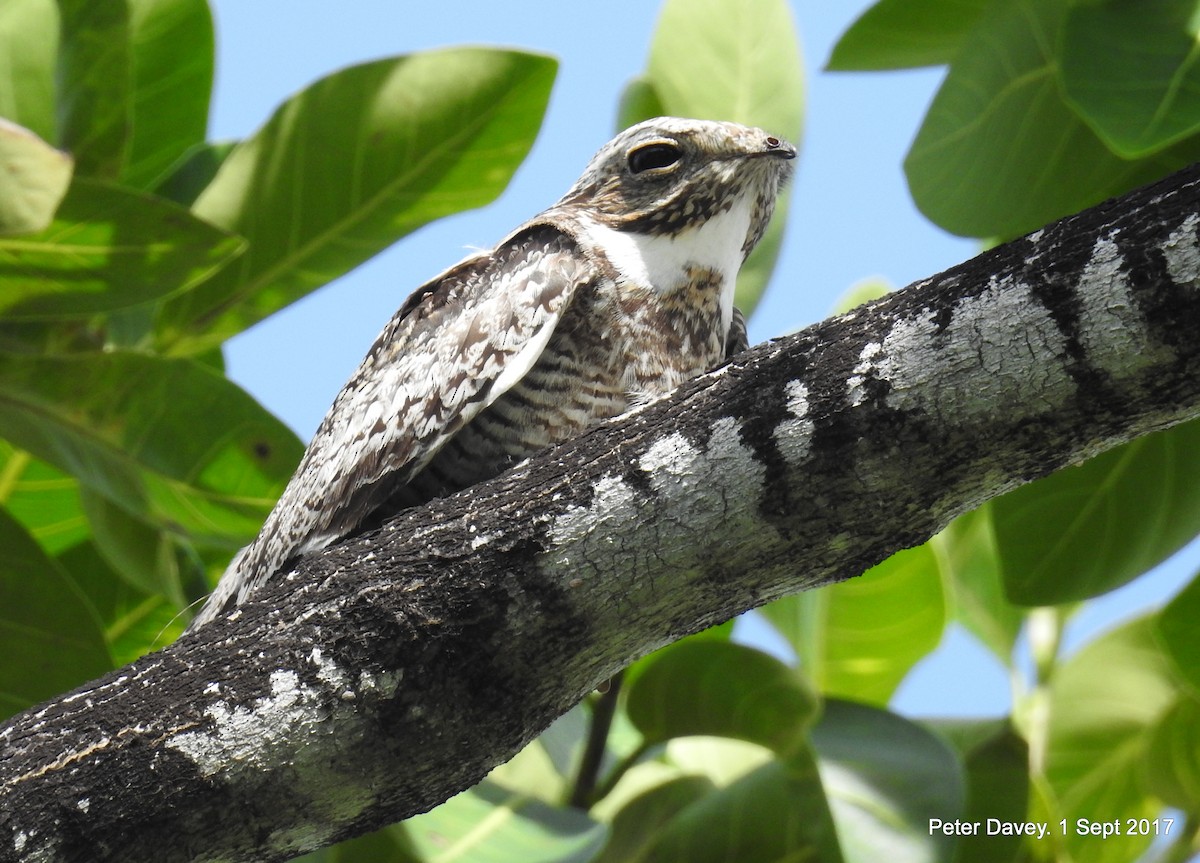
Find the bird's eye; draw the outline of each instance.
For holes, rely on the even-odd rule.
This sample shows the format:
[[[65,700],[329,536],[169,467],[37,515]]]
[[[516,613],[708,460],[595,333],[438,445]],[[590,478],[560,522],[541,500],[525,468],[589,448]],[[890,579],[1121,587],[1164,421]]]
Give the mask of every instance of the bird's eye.
[[[657,142],[639,147],[630,152],[628,158],[629,168],[633,174],[640,174],[648,170],[668,168],[678,162],[682,155],[680,148],[673,143]]]

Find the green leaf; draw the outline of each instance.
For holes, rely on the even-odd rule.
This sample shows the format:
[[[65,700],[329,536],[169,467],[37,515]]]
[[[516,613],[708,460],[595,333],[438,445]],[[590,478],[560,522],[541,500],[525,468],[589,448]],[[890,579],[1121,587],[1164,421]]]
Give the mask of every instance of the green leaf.
[[[638,76],[628,82],[621,94],[618,112],[617,129],[622,130],[644,120],[666,115],[668,111],[663,105],[652,83],[644,76]]]
[[[859,577],[816,590],[784,597],[759,609],[763,615],[792,643],[808,676],[822,693],[884,705],[914,664],[938,646],[946,618],[945,600],[937,560],[928,544],[899,552]]]
[[[663,757],[671,779],[681,775],[693,775],[705,777],[718,787],[724,787],[774,760],[775,755],[770,749],[758,744],[731,737],[703,736],[675,737],[667,743]]]
[[[8,321],[85,316],[141,304],[178,293],[210,277],[244,247],[243,241],[203,222],[173,202],[94,181],[78,180],[72,183],[50,226],[38,234],[0,239],[0,311]]]
[[[488,780],[509,790],[553,804],[566,799],[569,792],[569,783],[576,771],[587,730],[586,710],[583,705],[578,705],[554,722],[549,728],[512,758],[492,770],[488,775]]]
[[[1186,812],[1200,811],[1200,701],[1184,696],[1167,712],[1151,733],[1143,768],[1148,789],[1169,805]]]
[[[864,12],[841,37],[835,46],[826,68],[830,71],[864,71],[897,69],[946,64],[952,61],[992,0],[880,0]]]
[[[997,552],[992,520],[992,507],[989,503],[954,520],[930,542],[951,585],[956,617],[1007,667],[1011,667],[1014,647],[1025,618],[1025,612],[1010,603],[1005,594],[1001,565]]]
[[[795,750],[785,759],[775,759],[689,804],[655,834],[649,847],[636,859],[654,863],[681,861],[704,863],[840,863],[843,859],[838,847],[838,839],[811,751],[805,746]]]
[[[0,116],[27,128],[44,140],[53,141],[57,139],[55,76],[59,37],[59,12],[56,0],[5,0],[0,6]]]
[[[803,69],[798,37],[788,4],[782,0],[667,0],[662,8],[652,43],[645,78],[668,113],[700,119],[725,120],[759,126],[798,142],[802,127],[803,103]]]
[[[1006,723],[999,729],[961,750],[965,765],[967,784],[967,806],[962,820],[967,823],[984,824],[991,818],[1012,824],[1028,820],[1030,779],[1028,744]],[[986,828],[975,833],[958,836],[954,858],[955,863],[1006,863],[1017,860],[1023,839],[1016,835],[987,835]],[[971,723],[986,728],[995,724],[990,722]]]
[[[772,657],[748,647],[715,640],[698,640],[678,643],[655,654],[627,689],[626,712],[648,743],[664,742],[672,738],[694,735],[724,736],[747,740],[786,754],[802,740],[805,729],[815,713],[815,700],[795,671]]]
[[[737,122],[762,128],[798,144],[802,130],[803,104],[803,67],[798,38],[789,6],[784,0],[668,0],[663,5],[650,50],[647,71],[623,101],[622,118],[635,122],[660,114]],[[780,248],[787,208],[786,196],[780,200],[768,231],[739,274],[736,304],[749,315],[765,289]],[[655,112],[646,116],[634,116],[638,109]]]
[[[59,204],[66,192],[71,179],[73,163],[68,155],[52,147],[28,130],[0,118],[0,235],[38,232],[48,227]]]
[[[112,667],[101,632],[92,611],[68,577],[9,513],[0,507],[0,579],[0,653],[5,657],[0,666],[0,718],[6,717],[109,671]]]
[[[423,863],[423,859],[415,855],[403,825],[393,825],[371,833],[296,859],[295,863],[386,863]]]
[[[953,718],[936,717],[919,720],[920,724],[936,733],[949,744],[964,762],[971,752],[993,740],[1011,732],[1012,728],[1009,718]]]
[[[118,667],[173,642],[181,633],[188,618],[179,612],[179,606],[158,593],[148,594],[132,586],[128,580],[118,575],[102,556],[93,543],[85,541],[77,544],[56,556],[56,563],[68,574],[100,621],[114,666]]]
[[[171,535],[133,516],[107,499],[85,487],[80,490],[82,504],[92,530],[94,544],[115,571],[132,585],[149,595],[160,594],[168,597],[179,607],[185,604],[180,583],[180,574]]]
[[[1157,816],[1162,806],[1143,786],[1141,770],[1153,732],[1176,700],[1177,692],[1166,660],[1153,641],[1153,618],[1142,617],[1091,642],[1057,670],[1051,682],[1048,710],[1049,723],[1045,757],[1045,775],[1054,794],[1057,810],[1052,819],[1067,818],[1069,827],[1063,841],[1073,859],[1099,863],[1124,863],[1135,858],[1149,845],[1150,837],[1126,834],[1105,837],[1077,834],[1073,828],[1077,818],[1085,817],[1097,822]]]
[[[516,860],[539,863],[583,863],[593,857],[606,840],[607,828],[576,809],[550,807],[536,800],[509,792],[485,780],[474,788],[458,795],[430,812],[408,820],[405,827],[419,858],[429,863],[506,863]]]
[[[649,853],[665,828],[685,809],[701,800],[714,791],[714,784],[703,776],[682,776],[658,785],[630,800],[613,818],[610,837],[602,852],[592,863],[639,863],[651,859]]]
[[[0,501],[47,553],[52,555],[90,536],[90,528],[80,503],[78,482],[74,478],[0,439]]]
[[[1196,696],[1200,698],[1200,628],[1195,624],[1200,618],[1200,576],[1195,576],[1166,606],[1157,617],[1157,636],[1176,671]]]
[[[1151,154],[1200,131],[1200,47],[1197,42],[1200,31],[1196,0],[1139,0],[1135,3],[1111,0],[1072,5],[1063,27],[1061,77],[1065,97],[1110,149],[1129,159]]]
[[[1130,581],[1174,553],[1198,533],[1200,523],[1200,422],[1192,422],[1141,438],[1096,457],[1079,466],[1065,469],[994,500],[991,505],[997,552],[1002,563],[1007,596],[1022,605],[1050,605],[1080,600],[1104,593]]]
[[[59,357],[0,356],[0,436],[78,478],[80,482],[157,527],[231,547],[252,537],[299,458],[303,448],[294,435],[235,384],[195,362],[116,351],[102,354]]]
[[[196,199],[213,180],[221,166],[238,144],[233,141],[200,144],[188,150],[169,168],[155,189],[155,193],[185,206],[192,206]]]
[[[59,144],[74,155],[78,176],[114,180],[120,177],[131,127],[131,103],[132,81],[130,47],[129,10],[126,2],[95,2],[91,0],[58,0],[62,18],[58,65]]]
[[[211,347],[365,261],[391,243],[434,219],[493,201],[533,145],[557,66],[551,58],[514,51],[463,47],[367,63],[323,78],[281,106],[262,129],[234,149],[192,208],[199,217],[246,237],[251,246],[238,262],[211,281],[165,304],[158,324],[163,345],[176,352],[195,352]]]
[[[963,816],[966,794],[962,771],[953,752],[943,741],[919,726],[889,712],[848,702],[830,700],[811,737],[845,859],[854,863],[883,860],[924,861],[950,861],[955,851],[953,838],[931,830],[931,820],[952,821]]]
[[[834,305],[833,312],[838,315],[847,312],[856,307],[882,297],[895,290],[895,286],[882,277],[875,276],[865,278],[851,285],[837,300]]]
[[[206,0],[129,0],[132,71],[132,132],[121,177],[124,183],[145,189],[151,189],[175,162],[192,147],[203,144],[206,135],[214,62],[214,38],[211,14]]]
[[[952,233],[978,237],[1014,237],[1095,203],[1121,189],[1143,166],[1123,161],[1109,151],[1064,102],[1059,91],[1056,58],[1051,52],[1058,39],[1068,0],[1015,0],[991,4],[964,44],[932,104],[904,163],[914,201],[928,218]]]
[[[211,15],[205,0],[130,0],[98,4],[85,0],[63,0],[63,44],[59,60],[62,142],[78,157],[80,175],[122,181],[137,188],[151,188],[188,149],[204,142],[212,82],[214,45]]]

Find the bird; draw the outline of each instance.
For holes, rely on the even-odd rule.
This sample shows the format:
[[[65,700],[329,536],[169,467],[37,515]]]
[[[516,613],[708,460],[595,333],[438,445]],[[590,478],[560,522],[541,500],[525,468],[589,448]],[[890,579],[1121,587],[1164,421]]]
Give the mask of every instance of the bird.
[[[762,237],[797,156],[795,146],[762,130],[730,122],[661,117],[630,126],[602,147],[563,198],[510,233],[490,251],[476,252],[415,290],[388,322],[318,427],[293,476],[254,540],[237,554],[188,628],[193,630],[231,611],[302,556],[382,523],[391,514],[485,481],[539,451],[677,388],[747,347],[744,318],[734,306],[735,280],[744,261]]]

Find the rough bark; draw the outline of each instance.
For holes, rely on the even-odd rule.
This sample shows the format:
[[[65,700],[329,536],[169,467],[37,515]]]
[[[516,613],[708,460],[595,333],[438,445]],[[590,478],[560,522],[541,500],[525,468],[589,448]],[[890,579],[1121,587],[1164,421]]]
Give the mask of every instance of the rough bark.
[[[1200,170],[1192,168],[1157,185],[1072,217],[863,308],[753,349],[667,398],[555,449],[480,487],[401,515],[382,528],[304,560],[292,574],[229,617],[62,698],[13,718],[0,733],[0,861],[279,860],[430,808],[477,781],[613,672],[655,648],[781,595],[854,576],[898,549],[922,542],[958,514],[1024,482],[1128,440],[1200,415]]]

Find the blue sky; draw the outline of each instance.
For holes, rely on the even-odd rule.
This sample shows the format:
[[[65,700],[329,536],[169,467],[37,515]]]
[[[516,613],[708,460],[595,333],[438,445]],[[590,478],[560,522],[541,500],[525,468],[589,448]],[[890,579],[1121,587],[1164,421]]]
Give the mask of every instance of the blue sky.
[[[601,4],[565,4],[558,0],[529,0],[518,4],[457,0],[431,7],[385,0],[335,4],[301,0],[210,0],[216,19],[218,59],[210,138],[240,138],[251,134],[287,96],[340,67],[384,56],[461,44],[504,45],[549,53],[561,63],[550,108],[535,148],[502,198],[486,208],[449,218],[419,231],[343,278],[229,342],[226,351],[230,375],[307,440],[386,320],[413,289],[475,248],[491,246],[517,224],[552,203],[569,187],[594,152],[613,134],[617,102],[624,84],[644,67],[659,4],[645,0],[615,0]],[[808,97],[805,128],[785,243],[773,284],[750,323],[751,341],[760,341],[822,319],[851,284],[876,275],[900,286],[940,271],[975,254],[976,243],[949,235],[927,222],[911,204],[900,163],[943,73],[939,69],[874,75],[820,72],[836,39],[870,3],[864,0],[792,4],[805,54]],[[903,686],[895,706],[913,715],[974,715],[1006,712],[1009,703],[1007,674],[963,633],[952,630],[937,653],[923,663]],[[1071,631],[1070,644],[1174,590],[1200,563],[1200,545],[1196,544],[1157,574],[1091,604]],[[762,638],[759,628],[746,628],[749,639]]]

